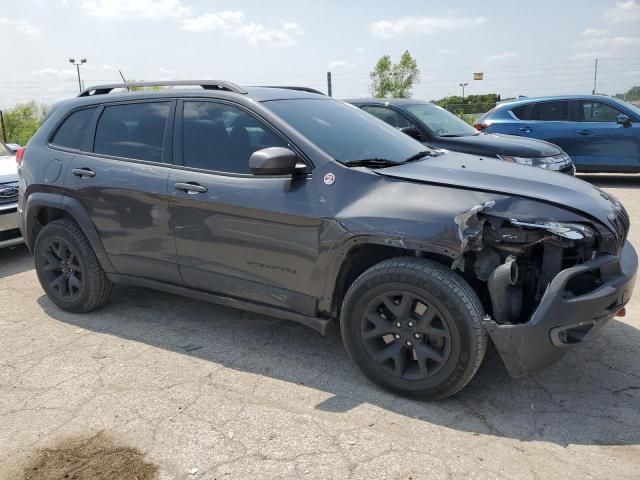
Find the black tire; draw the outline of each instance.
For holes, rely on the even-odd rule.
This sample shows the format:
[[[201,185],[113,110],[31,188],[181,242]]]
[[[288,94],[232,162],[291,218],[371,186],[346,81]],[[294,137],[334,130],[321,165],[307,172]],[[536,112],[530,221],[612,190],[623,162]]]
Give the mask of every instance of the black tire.
[[[397,258],[384,261],[371,267],[354,281],[344,299],[341,312],[341,330],[343,342],[350,357],[369,379],[386,389],[405,396],[439,399],[453,395],[464,387],[473,377],[482,363],[487,345],[487,337],[482,323],[484,312],[478,297],[466,281],[453,271],[433,261],[416,258]]]
[[[109,300],[112,288],[112,284],[101,267],[89,242],[77,224],[70,220],[63,219],[50,222],[41,229],[36,239],[34,251],[35,268],[41,285],[48,297],[59,307],[64,310],[76,313],[86,313],[98,308],[105,304]]]

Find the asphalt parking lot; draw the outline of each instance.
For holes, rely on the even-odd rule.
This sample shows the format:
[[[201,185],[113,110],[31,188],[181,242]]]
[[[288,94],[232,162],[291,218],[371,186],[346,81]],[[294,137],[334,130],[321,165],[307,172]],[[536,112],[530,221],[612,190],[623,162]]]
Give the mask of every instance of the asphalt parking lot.
[[[131,478],[197,479],[380,478],[416,479],[459,478],[638,478],[640,470],[640,292],[631,300],[626,317],[613,321],[597,340],[569,353],[561,362],[519,381],[510,379],[492,352],[474,380],[460,395],[442,402],[413,401],[391,395],[370,384],[346,357],[336,328],[325,338],[297,324],[142,289],[118,288],[107,308],[82,317],[59,310],[43,295],[25,247],[0,251],[0,479],[47,478],[43,460],[57,458],[58,478],[79,478],[64,468],[77,455],[103,473],[113,465],[126,464]],[[626,206],[632,218],[631,242],[640,247],[640,176],[621,177],[601,175],[582,177],[614,193]]]

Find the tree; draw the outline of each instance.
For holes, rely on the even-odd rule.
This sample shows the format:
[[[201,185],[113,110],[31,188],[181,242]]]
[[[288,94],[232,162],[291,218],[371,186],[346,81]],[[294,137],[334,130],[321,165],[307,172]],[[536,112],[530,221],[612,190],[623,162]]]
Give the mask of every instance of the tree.
[[[620,93],[615,95],[616,98],[621,99],[627,101],[640,101],[640,86],[635,86],[628,89],[626,93]]]
[[[47,107],[43,104],[39,104],[32,100],[26,103],[16,105],[14,108],[3,111],[3,115],[5,124],[7,138],[5,139],[7,143],[17,143],[21,145],[25,145],[33,135],[39,127],[47,112]]]
[[[399,62],[394,64],[389,55],[385,55],[379,59],[370,75],[372,82],[370,86],[370,91],[373,97],[410,98],[414,85],[420,81],[420,72],[416,61],[407,50],[402,55]]]

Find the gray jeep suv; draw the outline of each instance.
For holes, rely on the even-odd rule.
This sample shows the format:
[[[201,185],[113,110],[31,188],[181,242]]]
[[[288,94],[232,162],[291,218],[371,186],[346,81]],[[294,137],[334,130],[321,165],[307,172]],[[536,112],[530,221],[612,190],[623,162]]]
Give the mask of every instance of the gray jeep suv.
[[[516,377],[548,365],[573,347],[597,335],[608,321],[623,311],[633,289],[638,256],[626,239],[630,221],[622,205],[613,197],[583,181],[544,170],[458,153],[434,151],[355,107],[328,97],[297,89],[243,88],[226,81],[156,83],[165,89],[122,92],[126,84],[93,87],[54,108],[21,156],[19,210],[22,233],[34,256],[38,277],[47,295],[60,309],[86,313],[107,303],[113,284],[140,285],[300,322],[324,333],[332,322],[338,321],[347,353],[372,381],[401,394],[443,398],[463,389],[479,368],[489,339],[495,344],[508,371]],[[194,88],[172,89],[178,83]]]

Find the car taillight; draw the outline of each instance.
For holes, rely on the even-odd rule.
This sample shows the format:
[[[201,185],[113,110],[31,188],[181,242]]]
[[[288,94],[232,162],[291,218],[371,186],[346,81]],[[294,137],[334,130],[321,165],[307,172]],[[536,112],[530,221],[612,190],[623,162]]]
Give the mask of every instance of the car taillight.
[[[16,152],[16,158],[15,156],[16,162],[19,166],[22,164],[25,148],[26,147],[19,147]]]
[[[481,131],[489,127],[490,125],[486,123],[476,123],[474,126],[477,130]]]

